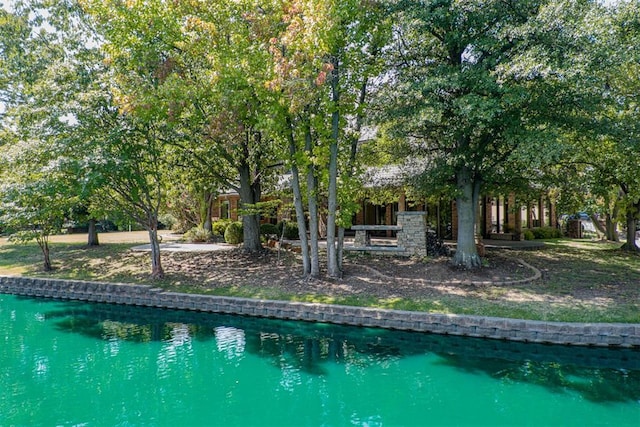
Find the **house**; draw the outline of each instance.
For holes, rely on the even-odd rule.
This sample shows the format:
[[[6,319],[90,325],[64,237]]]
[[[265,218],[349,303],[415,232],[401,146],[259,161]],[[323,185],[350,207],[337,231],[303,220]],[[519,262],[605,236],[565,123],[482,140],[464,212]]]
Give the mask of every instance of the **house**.
[[[411,200],[407,197],[405,189],[406,176],[400,167],[395,164],[382,167],[366,169],[363,179],[365,193],[374,194],[379,190],[381,194],[375,197],[365,197],[359,201],[361,207],[352,220],[353,225],[396,225],[398,212],[413,211],[423,211],[427,213],[427,224],[440,238],[455,240],[457,235],[457,214],[454,201],[443,199],[435,201]],[[478,233],[485,239],[512,240],[521,240],[523,229],[547,226],[557,228],[558,221],[555,204],[549,196],[542,193],[533,201],[525,203],[518,202],[515,195],[490,195],[482,197],[479,203]],[[228,191],[219,195],[214,203],[213,220],[222,219],[239,220],[238,208],[241,200],[237,192]],[[262,221],[276,223],[284,218],[291,219],[291,213],[278,212],[275,217],[266,218]],[[387,231],[381,234],[391,238],[395,232]]]

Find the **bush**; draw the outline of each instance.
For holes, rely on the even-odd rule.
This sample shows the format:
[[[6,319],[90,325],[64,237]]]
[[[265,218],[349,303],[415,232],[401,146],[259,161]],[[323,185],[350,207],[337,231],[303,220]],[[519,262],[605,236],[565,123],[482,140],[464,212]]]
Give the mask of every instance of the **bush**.
[[[213,235],[207,230],[197,227],[192,228],[183,235],[184,240],[194,243],[203,243],[212,241]]]
[[[528,229],[523,232],[524,241],[525,240],[533,240],[535,239],[535,235],[534,234],[531,230]]]
[[[533,234],[535,239],[546,239],[559,238],[563,236],[560,230],[552,227],[540,227],[538,228],[534,228],[531,230]]]
[[[261,235],[270,236],[279,236],[279,230],[276,225],[268,223],[266,223],[260,225],[260,233]]]
[[[448,247],[444,245],[443,239],[439,238],[435,232],[427,232],[426,239],[426,246],[427,256],[435,257],[446,256],[450,256],[450,251]]]
[[[221,219],[216,221],[212,223],[213,234],[217,236],[224,236],[226,229],[229,224],[233,222],[232,220],[228,219]]]
[[[224,233],[224,236],[226,243],[233,244],[238,244],[243,242],[243,232],[242,223],[238,222],[232,222],[228,224],[228,225]]]
[[[278,237],[282,236],[286,239],[299,239],[299,234],[297,224],[293,222],[285,221],[276,224],[278,231]],[[283,226],[284,228],[284,234],[283,231]]]
[[[161,223],[164,225],[166,229],[175,230],[179,228],[178,225],[178,221],[174,215],[167,213],[164,214],[160,215],[158,219],[160,224]]]

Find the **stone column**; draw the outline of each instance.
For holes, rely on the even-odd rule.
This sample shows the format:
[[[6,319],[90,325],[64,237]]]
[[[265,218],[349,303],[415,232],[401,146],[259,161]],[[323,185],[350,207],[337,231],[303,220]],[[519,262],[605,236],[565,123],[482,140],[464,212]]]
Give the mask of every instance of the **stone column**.
[[[404,254],[410,256],[426,256],[427,213],[423,211],[410,211],[406,212],[398,212],[397,221],[397,225],[403,227],[397,234],[398,238],[397,245],[405,250]]]

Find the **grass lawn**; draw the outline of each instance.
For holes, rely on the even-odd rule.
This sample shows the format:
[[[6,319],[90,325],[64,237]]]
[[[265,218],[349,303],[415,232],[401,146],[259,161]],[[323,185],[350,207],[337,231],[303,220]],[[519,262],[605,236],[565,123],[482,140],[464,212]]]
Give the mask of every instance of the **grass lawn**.
[[[42,256],[36,244],[17,245],[0,238],[0,275],[19,275],[119,282],[148,283],[174,291],[272,299],[320,302],[448,313],[484,315],[538,320],[640,323],[640,255],[618,251],[619,244],[580,240],[559,239],[546,241],[546,248],[533,251],[504,251],[505,256],[521,259],[542,271],[542,278],[530,283],[511,286],[447,289],[446,285],[440,287],[438,298],[377,297],[373,295],[334,296],[317,294],[312,291],[291,293],[287,289],[265,283],[258,286],[224,286],[210,290],[202,285],[211,279],[204,273],[179,271],[167,270],[167,277],[159,282],[151,282],[148,277],[149,267],[148,253],[131,253],[130,246],[146,242],[146,232],[100,234],[101,246],[92,248],[85,247],[86,235],[58,236],[51,239],[52,259],[55,270],[49,274],[42,271]],[[236,269],[241,276],[249,266],[243,265]],[[297,266],[290,266],[284,271],[297,271]],[[183,258],[180,265],[189,265]]]

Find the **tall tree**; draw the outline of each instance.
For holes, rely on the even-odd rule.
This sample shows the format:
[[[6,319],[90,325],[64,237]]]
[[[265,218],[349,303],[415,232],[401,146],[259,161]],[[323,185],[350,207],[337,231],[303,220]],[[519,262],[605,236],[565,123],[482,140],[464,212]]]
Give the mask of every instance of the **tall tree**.
[[[623,248],[632,251],[637,251],[635,232],[640,202],[638,163],[636,154],[640,148],[638,137],[638,114],[637,110],[639,86],[637,77],[639,56],[635,47],[640,40],[640,9],[637,2],[614,2],[607,6],[593,5],[584,25],[574,33],[593,42],[584,45],[582,53],[571,58],[572,68],[585,70],[580,79],[575,79],[576,92],[580,97],[580,109],[576,109],[570,124],[574,128],[562,135],[561,143],[556,146],[560,154],[556,159],[561,177],[573,176],[573,187],[566,191],[574,198],[575,186],[580,185],[585,195],[581,208],[584,209],[591,199],[589,211],[603,213],[607,221],[605,233],[610,240],[617,240],[614,224],[618,219],[618,211],[627,228],[627,239]]]
[[[64,221],[77,199],[72,196],[65,177],[65,171],[60,166],[55,154],[48,150],[47,140],[25,139],[12,143],[10,148],[5,148],[0,159],[0,169],[5,172],[0,174],[0,212],[2,216],[2,223],[13,232],[10,239],[21,243],[35,240],[42,251],[44,271],[53,270],[48,237],[61,231]]]
[[[295,187],[301,184],[297,173],[305,171],[311,243],[309,264],[311,277],[319,274],[317,242],[319,217],[319,188],[325,188],[327,203],[327,274],[336,277],[341,275],[341,269],[343,226],[349,226],[354,211],[352,202],[353,192],[350,183],[354,174],[359,135],[365,113],[369,81],[380,73],[376,60],[386,40],[388,26],[381,2],[364,2],[338,1],[291,1],[282,20],[287,24],[277,36],[271,39],[271,50],[276,66],[276,74],[271,87],[281,92],[281,104],[286,108],[287,126],[282,127],[288,132],[294,187],[298,211],[302,211],[302,192]],[[300,228],[301,239],[306,229]],[[299,217],[299,228],[304,225]]]
[[[302,246],[303,272],[305,276],[318,277],[320,273],[319,250],[319,202],[318,173],[322,168],[323,160],[321,154],[321,134],[314,129],[319,125],[323,131],[325,123],[320,112],[325,95],[324,86],[327,80],[328,62],[327,34],[330,30],[330,10],[325,7],[326,3],[314,1],[293,1],[283,7],[282,12],[278,18],[282,24],[276,27],[269,41],[269,50],[272,56],[274,75],[268,87],[279,96],[280,112],[279,129],[289,153],[288,163],[292,177],[292,187],[299,234]],[[306,217],[308,213],[308,239]],[[309,207],[303,206],[306,198]],[[303,190],[306,185],[306,195]]]
[[[382,102],[392,106],[389,115],[392,119],[389,127],[396,135],[407,139],[416,152],[428,159],[425,180],[431,189],[448,189],[455,198],[458,221],[457,249],[451,264],[465,268],[477,268],[481,266],[474,239],[479,193],[497,183],[507,181],[513,170],[507,167],[509,157],[519,146],[550,138],[544,136],[545,124],[568,104],[557,74],[565,55],[570,55],[576,44],[570,30],[575,26],[569,21],[577,7],[568,7],[566,11],[552,1],[492,1],[482,2],[447,0],[419,1],[400,0],[395,2],[397,19],[392,61],[386,81],[388,88]]]
[[[84,194],[76,165],[77,153],[67,145],[73,132],[73,94],[79,93],[84,86],[87,59],[92,58],[91,49],[83,45],[88,42],[73,5],[33,1],[29,2],[15,2],[11,13],[2,10],[2,30],[0,34],[2,69],[1,73],[3,110],[2,139],[7,145],[3,151],[4,212],[7,223],[19,230],[21,240],[36,239],[44,254],[45,268],[50,269],[48,234],[59,231],[63,221]]]
[[[603,23],[601,34],[610,36],[605,39],[607,56],[610,62],[610,67],[601,67],[605,78],[605,95],[609,103],[605,116],[610,125],[604,139],[604,143],[612,145],[612,149],[603,160],[608,161],[612,181],[619,186],[626,225],[626,242],[623,248],[635,252],[639,251],[636,239],[636,229],[640,219],[640,180],[638,156],[640,152],[640,113],[637,108],[640,101],[640,83],[637,76],[640,72],[640,54],[637,47],[640,42],[640,4],[636,1],[620,1],[608,11],[612,16]],[[611,162],[613,156],[616,160]]]
[[[246,0],[234,2],[157,2],[132,1],[124,5],[117,1],[105,2],[88,2],[94,15],[100,18],[114,58],[124,58],[140,67],[154,63],[157,69],[146,72],[157,80],[149,93],[153,93],[153,108],[148,112],[166,117],[167,123],[182,136],[167,142],[178,164],[198,169],[203,181],[208,179],[219,189],[232,189],[238,192],[241,199],[245,249],[253,251],[261,249],[259,229],[260,214],[253,208],[260,200],[264,183],[278,162],[274,159],[272,139],[269,131],[273,98],[264,83],[271,78],[262,33],[274,6]]]
[[[151,249],[151,275],[155,278],[163,278],[158,231],[158,215],[164,205],[169,173],[167,147],[177,136],[170,122],[170,112],[166,109],[165,85],[172,63],[168,54],[172,47],[164,40],[170,37],[175,28],[175,23],[164,15],[162,5],[154,3],[145,8],[135,2],[113,4],[93,2],[81,2],[82,10],[97,34],[98,46],[104,57],[101,64],[95,64],[92,85],[80,100],[76,118],[77,122],[76,143],[85,148],[86,176],[101,180],[103,185],[97,197],[103,205],[109,205],[121,212],[125,212],[148,232]],[[124,19],[106,22],[100,18],[116,14]]]

